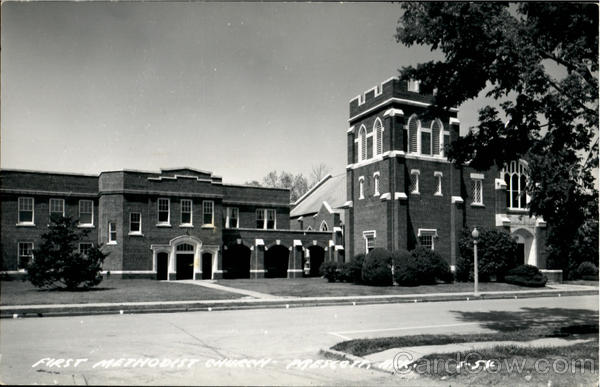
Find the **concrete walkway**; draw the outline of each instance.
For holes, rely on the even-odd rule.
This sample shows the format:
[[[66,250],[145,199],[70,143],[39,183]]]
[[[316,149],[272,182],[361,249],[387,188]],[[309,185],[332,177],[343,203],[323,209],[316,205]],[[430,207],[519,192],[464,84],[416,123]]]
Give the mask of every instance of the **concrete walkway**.
[[[204,280],[200,281],[196,280],[179,280],[178,283],[188,284],[192,285],[201,286],[217,290],[222,291],[244,295],[259,299],[267,300],[276,299],[282,299],[283,297],[276,296],[264,293],[248,290],[230,287],[220,285],[215,283],[211,280]]]

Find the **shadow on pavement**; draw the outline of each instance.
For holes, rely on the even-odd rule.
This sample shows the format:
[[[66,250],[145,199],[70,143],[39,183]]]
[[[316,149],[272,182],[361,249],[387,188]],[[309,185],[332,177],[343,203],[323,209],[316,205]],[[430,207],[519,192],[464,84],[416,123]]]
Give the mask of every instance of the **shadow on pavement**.
[[[500,332],[507,332],[525,329],[547,328],[550,335],[554,329],[557,335],[564,330],[565,332],[598,333],[598,312],[593,310],[585,309],[551,308],[543,307],[537,308],[529,307],[525,307],[517,311],[491,311],[483,312],[453,311],[463,322],[476,322],[480,323],[482,327]]]

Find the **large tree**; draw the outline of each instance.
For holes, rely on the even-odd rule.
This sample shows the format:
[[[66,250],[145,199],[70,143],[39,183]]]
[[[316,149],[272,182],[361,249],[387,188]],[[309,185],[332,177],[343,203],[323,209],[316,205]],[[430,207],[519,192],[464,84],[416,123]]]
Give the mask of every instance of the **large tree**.
[[[477,2],[436,3],[405,3],[397,28],[396,40],[407,46],[415,44],[428,46],[444,58],[401,69],[401,78],[419,80],[425,90],[435,90],[434,104],[428,113],[435,114],[474,98],[484,95],[498,100],[498,107],[483,106],[479,112],[479,123],[450,147],[448,154],[451,159],[460,163],[468,162],[477,169],[486,169],[495,164],[499,167],[512,160],[521,158],[528,162],[529,177],[527,190],[531,197],[530,210],[532,215],[542,216],[548,223],[548,241],[550,264],[568,271],[575,261],[598,257],[598,248],[575,256],[570,248],[581,226],[598,220],[597,198],[592,171],[598,164],[598,10],[597,4],[528,2],[518,4]]]
[[[275,188],[283,188],[290,189],[290,199],[293,203],[306,192],[308,191],[309,186],[306,178],[301,174],[294,175],[288,172],[282,171],[279,173],[275,170],[273,170],[264,177],[260,186]]]

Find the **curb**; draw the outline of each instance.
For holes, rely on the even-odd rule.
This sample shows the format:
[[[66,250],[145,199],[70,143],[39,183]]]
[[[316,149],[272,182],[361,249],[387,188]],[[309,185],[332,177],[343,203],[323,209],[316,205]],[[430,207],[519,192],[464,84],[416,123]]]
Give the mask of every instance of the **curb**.
[[[368,369],[372,369],[378,371],[388,374],[394,375],[395,372],[385,368],[383,368],[365,358],[352,355],[347,353],[334,350],[330,349],[319,349],[319,354],[326,358],[331,359],[342,361],[346,361],[350,362],[354,364],[363,364],[365,363],[369,365]]]
[[[583,290],[557,291],[546,291],[519,293],[483,293],[478,297],[462,294],[432,295],[402,295],[385,297],[369,296],[339,298],[304,298],[261,300],[234,300],[226,302],[210,301],[194,301],[172,304],[158,302],[149,304],[135,305],[128,304],[90,305],[81,304],[76,306],[42,305],[31,307],[25,305],[11,306],[2,306],[0,312],[0,318],[46,317],[95,315],[104,314],[162,313],[203,311],[207,312],[216,311],[277,308],[312,307],[343,305],[350,306],[374,304],[466,301],[475,301],[497,299],[506,299],[598,295],[598,290]]]

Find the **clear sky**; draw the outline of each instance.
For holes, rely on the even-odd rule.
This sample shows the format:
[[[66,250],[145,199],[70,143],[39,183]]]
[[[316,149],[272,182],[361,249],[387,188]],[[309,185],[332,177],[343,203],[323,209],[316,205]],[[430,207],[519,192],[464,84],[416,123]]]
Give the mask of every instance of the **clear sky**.
[[[214,172],[230,184],[260,179],[273,169],[309,175],[313,164],[326,163],[334,173],[343,172],[346,164],[346,137],[349,99],[397,74],[397,68],[435,58],[427,47],[403,47],[393,37],[400,12],[399,4],[375,3],[274,3],[50,2],[3,2],[2,7],[2,46],[1,167],[95,174],[105,170],[137,169],[155,171],[164,168],[185,166]],[[460,106],[461,133],[476,122],[477,111],[484,103],[478,99]]]

